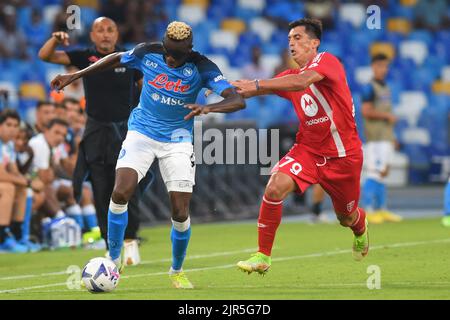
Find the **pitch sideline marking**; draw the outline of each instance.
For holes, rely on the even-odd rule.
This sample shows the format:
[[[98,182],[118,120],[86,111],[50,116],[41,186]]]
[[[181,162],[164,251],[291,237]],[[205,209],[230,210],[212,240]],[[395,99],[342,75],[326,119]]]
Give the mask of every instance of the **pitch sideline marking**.
[[[247,249],[232,251],[221,252],[217,252],[209,254],[201,254],[189,256],[189,259],[197,259],[214,257],[231,255],[235,254],[242,253],[254,252],[258,250],[258,248],[247,248]],[[0,277],[0,281],[11,280],[17,280],[31,278],[46,276],[62,275],[67,274],[67,271],[57,271],[59,272],[44,273],[40,274],[36,274],[20,275],[14,276]],[[144,265],[165,262],[170,262],[173,260],[170,258],[164,258],[164,259],[149,261],[142,261],[140,264]]]
[[[372,247],[370,250],[376,250],[386,248],[391,248],[408,247],[427,244],[443,243],[450,242],[450,238],[445,238],[447,239],[442,239],[426,241],[407,242],[403,243],[397,243],[389,245],[380,245]],[[353,250],[339,250],[333,251],[312,254],[275,258],[271,260],[276,261],[284,261],[300,259],[309,258],[321,257],[326,256],[337,255],[347,253],[351,253]],[[65,281],[64,283],[59,283],[43,285],[39,286],[27,287],[13,289],[1,290],[0,294],[5,293],[10,293],[29,290],[38,289],[48,287],[67,285]],[[237,266],[234,264],[228,264],[224,265],[209,267],[197,268],[185,270],[186,272],[190,272],[203,271],[217,269],[225,269]],[[167,275],[167,272],[156,272],[158,273],[140,274],[124,276],[121,278],[131,278],[147,276],[152,276]]]

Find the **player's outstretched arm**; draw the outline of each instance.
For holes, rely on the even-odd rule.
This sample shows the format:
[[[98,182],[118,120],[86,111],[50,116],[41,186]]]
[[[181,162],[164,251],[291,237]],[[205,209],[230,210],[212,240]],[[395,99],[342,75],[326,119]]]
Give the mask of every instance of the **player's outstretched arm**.
[[[269,79],[253,80],[239,80],[231,83],[237,88],[239,93],[246,98],[260,95],[273,93],[275,91],[301,91],[305,89],[315,82],[322,80],[324,76],[313,70],[307,70],[299,74],[290,74],[283,76]]]
[[[58,75],[51,81],[51,88],[53,89],[60,90],[71,83],[79,78],[86,76],[106,70],[112,68],[119,66],[121,58],[124,52],[117,52],[108,55],[99,60],[93,64],[83,69],[73,73],[68,74]]]
[[[228,113],[237,111],[245,108],[245,102],[243,97],[239,94],[238,94],[234,88],[229,88],[224,90],[221,95],[225,99],[217,103],[211,104],[205,106],[197,104],[188,104],[184,106],[192,111],[189,114],[185,116],[184,120],[188,120],[195,116],[203,114],[207,114],[211,112],[224,113]]]

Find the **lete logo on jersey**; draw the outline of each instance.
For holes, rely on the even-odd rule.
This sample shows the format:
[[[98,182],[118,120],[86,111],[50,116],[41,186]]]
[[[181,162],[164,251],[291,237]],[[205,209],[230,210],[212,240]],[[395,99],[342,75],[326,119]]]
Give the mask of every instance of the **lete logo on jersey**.
[[[304,112],[307,116],[312,117],[316,115],[318,111],[318,106],[314,99],[308,94],[304,94],[301,98],[301,106]]]
[[[179,78],[176,82],[172,81],[169,81],[168,76],[167,74],[163,73],[162,74],[158,74],[153,80],[149,80],[148,83],[150,85],[157,89],[165,89],[168,91],[179,92],[183,93],[189,90],[190,86],[189,84],[184,85],[183,86],[181,81]]]

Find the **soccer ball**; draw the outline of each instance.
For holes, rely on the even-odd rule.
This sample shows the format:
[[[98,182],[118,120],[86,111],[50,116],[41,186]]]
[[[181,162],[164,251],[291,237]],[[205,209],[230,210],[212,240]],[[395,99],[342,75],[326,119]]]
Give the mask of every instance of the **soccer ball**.
[[[119,281],[120,275],[117,267],[114,262],[109,259],[101,257],[97,257],[90,260],[83,269],[82,274],[82,280],[87,290],[92,293],[109,292],[113,291],[117,286]]]

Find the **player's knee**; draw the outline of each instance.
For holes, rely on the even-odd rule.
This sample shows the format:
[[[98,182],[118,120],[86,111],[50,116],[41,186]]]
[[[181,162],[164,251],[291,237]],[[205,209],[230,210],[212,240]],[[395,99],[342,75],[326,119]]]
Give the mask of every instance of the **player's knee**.
[[[186,205],[182,203],[178,203],[178,205],[173,205],[172,208],[172,219],[176,221],[181,222],[185,221],[188,217],[189,211],[188,209],[189,205]]]
[[[274,183],[267,185],[265,192],[265,197],[274,200],[283,200],[285,196],[286,196],[284,191],[281,187]]]
[[[112,194],[112,200],[114,203],[121,204],[125,204],[130,200],[131,196],[132,193],[128,190],[120,188],[115,188]]]

